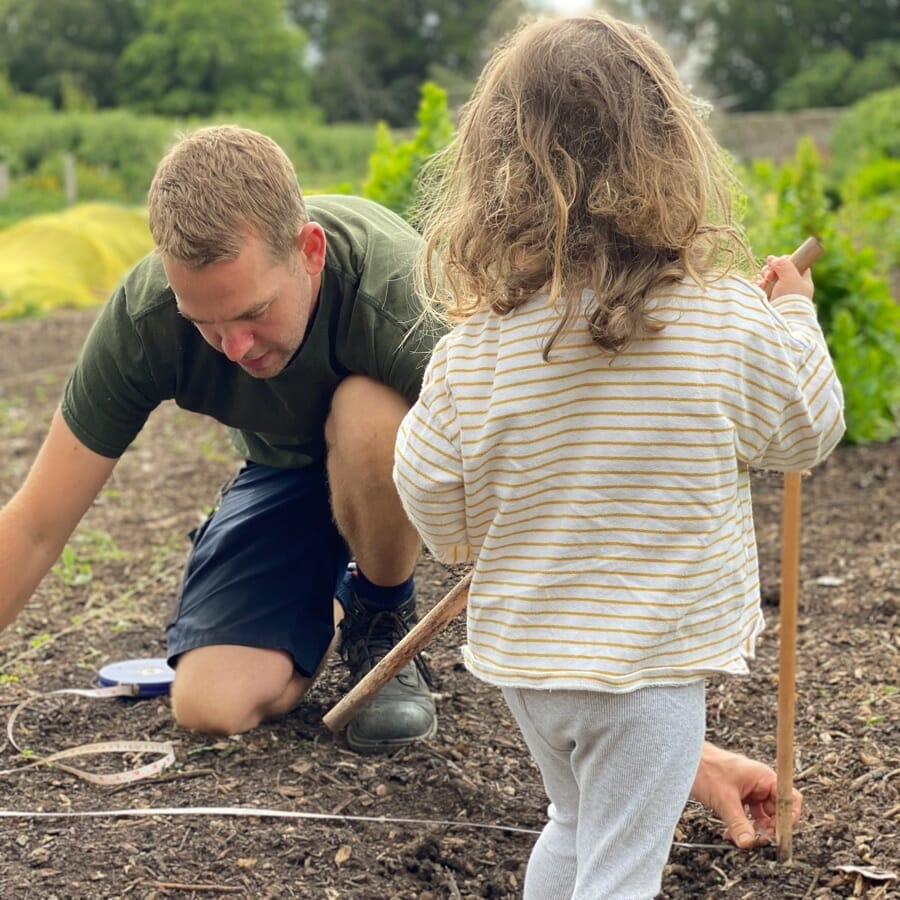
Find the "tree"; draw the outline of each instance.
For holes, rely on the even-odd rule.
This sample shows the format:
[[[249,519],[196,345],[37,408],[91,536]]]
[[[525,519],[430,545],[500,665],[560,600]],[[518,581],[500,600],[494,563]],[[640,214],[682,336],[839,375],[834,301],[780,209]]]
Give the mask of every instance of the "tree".
[[[815,58],[809,66],[794,75],[778,87],[773,96],[771,105],[776,109],[787,110],[829,106],[848,106],[862,98],[900,83],[900,41],[882,41],[871,44],[863,59],[858,59],[845,49],[830,50]]]
[[[900,38],[900,3],[896,0],[793,0],[789,4],[775,0],[764,3],[747,4],[739,0],[718,1],[711,4],[710,18],[715,30],[715,45],[705,70],[706,77],[713,85],[721,85],[734,97],[736,109],[769,108],[776,89],[791,77],[811,65],[816,58],[829,51],[844,49],[857,59],[864,56],[869,45],[884,38]]]
[[[285,19],[281,0],[257,0],[251,5],[242,0],[150,0],[145,29],[125,50],[116,72],[117,94],[122,103],[141,111],[173,115],[207,115],[215,111],[267,111],[275,109],[302,108],[308,104],[308,75],[305,69],[306,34]]]
[[[793,76],[803,71],[828,52],[842,50],[858,61],[866,57],[872,45],[879,41],[900,40],[900,0],[758,0],[752,3],[745,0],[611,0],[619,11],[634,18],[655,23],[665,32],[665,40],[680,46],[693,45],[699,49],[705,60],[701,65],[708,92],[719,98],[721,103],[738,110],[771,108],[776,90]],[[824,105],[838,105],[840,101],[836,96],[835,101]]]
[[[499,5],[491,0],[294,0],[288,5],[292,16],[308,30],[317,61],[314,72],[315,98],[330,121],[355,119],[367,121],[383,119],[396,126],[413,121],[421,86],[438,67],[465,77],[474,76],[480,67],[499,14],[503,22],[509,21],[508,10],[521,8],[520,0],[509,0]]]
[[[11,84],[18,91],[48,98],[56,108],[64,107],[66,97],[88,98],[95,106],[104,107],[114,104],[113,72],[117,59],[127,45],[140,31],[142,0],[0,0],[0,67],[6,70]]]

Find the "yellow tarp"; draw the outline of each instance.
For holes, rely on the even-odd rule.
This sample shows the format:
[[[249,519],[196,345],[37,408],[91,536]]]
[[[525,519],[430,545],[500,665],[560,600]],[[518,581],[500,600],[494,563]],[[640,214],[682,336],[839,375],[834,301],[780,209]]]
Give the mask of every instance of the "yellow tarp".
[[[39,314],[60,307],[78,308],[96,305],[104,301],[126,271],[153,248],[145,210],[98,203],[74,205],[63,212],[30,217],[0,232],[0,320]]]

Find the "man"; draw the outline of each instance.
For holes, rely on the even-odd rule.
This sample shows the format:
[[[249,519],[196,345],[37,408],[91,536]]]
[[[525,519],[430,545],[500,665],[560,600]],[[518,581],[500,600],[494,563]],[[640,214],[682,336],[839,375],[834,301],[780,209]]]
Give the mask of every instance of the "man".
[[[218,734],[240,733],[292,710],[313,684],[340,620],[340,649],[355,681],[364,675],[416,621],[413,571],[421,549],[418,536],[404,515],[390,475],[398,425],[415,399],[435,338],[422,316],[412,283],[421,241],[407,223],[374,203],[351,197],[316,197],[304,202],[291,163],[281,149],[264,135],[230,125],[200,129],[177,143],[159,165],[149,193],[150,227],[158,249],[132,269],[100,314],[67,386],[44,443],[24,484],[0,513],[0,628],[6,627],[23,607],[154,408],[166,399],[227,424],[246,463],[223,492],[216,510],[196,533],[174,613],[167,625],[169,659],[176,671],[172,692],[174,718],[187,728]],[[722,815],[735,842],[747,847],[755,841],[744,803],[764,829],[770,827],[775,773],[760,763],[707,745],[693,795]],[[347,743],[358,752],[387,751],[436,734],[435,707],[419,664],[411,662],[347,728]]]
[[[398,424],[416,396],[432,342],[416,321],[412,274],[421,241],[413,230],[393,213],[359,198],[328,197],[304,204],[290,160],[271,140],[248,130],[227,126],[201,130],[179,142],[160,163],[149,193],[150,226],[158,251],[138,264],[104,308],[87,341],[31,475],[3,515],[5,581],[0,624],[5,624],[32,592],[154,408],[165,399],[225,422],[247,463],[225,492],[216,511],[196,535],[176,609],[168,627],[168,654],[177,672],[172,691],[175,718],[188,728],[223,734],[242,732],[294,708],[308,689],[333,637],[336,591],[344,603],[341,650],[357,680],[416,622],[412,573],[421,548],[418,536],[403,514],[390,477]],[[418,666],[410,664],[348,728],[347,741],[358,752],[382,751],[435,734],[435,706]],[[346,571],[351,548],[357,563],[352,579]]]

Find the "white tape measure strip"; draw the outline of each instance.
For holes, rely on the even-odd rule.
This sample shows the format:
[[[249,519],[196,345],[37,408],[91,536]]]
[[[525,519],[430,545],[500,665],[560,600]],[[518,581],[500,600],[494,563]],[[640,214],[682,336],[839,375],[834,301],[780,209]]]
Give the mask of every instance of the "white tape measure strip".
[[[448,827],[534,835],[542,834],[540,829],[456,820],[442,820],[381,816],[369,816],[319,813],[248,807],[164,807],[160,808],[130,808],[106,810],[72,811],[54,811],[0,810],[0,818],[36,819],[63,818],[83,818],[181,816],[216,816],[291,819],[307,819],[378,824],[400,824],[433,827]],[[734,845],[724,842],[715,844],[679,842],[672,842],[672,847],[692,849],[709,849],[727,851],[735,849]]]
[[[160,808],[130,808],[107,810],[69,811],[52,811],[0,810],[0,818],[87,818],[110,817],[185,816],[219,816],[291,819],[305,819],[383,824],[403,824],[423,826],[445,826],[536,835],[541,831],[523,827],[461,821],[333,814],[249,807],[164,807]]]
[[[118,785],[157,775],[175,762],[174,748],[170,742],[134,741],[108,741],[85,744],[63,750],[29,762],[25,765],[0,771],[0,776],[11,775],[39,766],[51,765],[86,781],[100,785]],[[27,759],[29,755],[17,744],[14,734],[15,720],[24,709],[39,699],[57,695],[74,695],[94,699],[101,699],[136,695],[139,689],[136,685],[122,684],[95,689],[62,689],[36,695],[23,701],[14,709],[7,722],[7,738],[12,747]],[[70,765],[62,764],[59,760],[106,753],[153,753],[158,755],[158,759],[125,771],[107,774],[96,774]]]

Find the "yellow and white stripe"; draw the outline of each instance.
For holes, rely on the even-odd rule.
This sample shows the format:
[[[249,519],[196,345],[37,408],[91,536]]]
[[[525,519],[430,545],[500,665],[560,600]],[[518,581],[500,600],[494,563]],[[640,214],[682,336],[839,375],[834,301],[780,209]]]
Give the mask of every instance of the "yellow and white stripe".
[[[469,600],[466,664],[474,674],[497,685],[625,691],[651,684],[674,683],[715,671],[743,673],[762,626],[748,468],[804,469],[825,458],[843,434],[843,397],[811,301],[795,294],[767,303],[760,291],[741,279],[728,277],[707,290],[686,282],[653,304],[666,327],[612,359],[597,352],[585,328],[564,334],[545,363],[541,349],[556,320],[543,295],[506,317],[477,314],[443,338],[434,352],[419,399],[399,430],[394,477],[408,513],[436,557],[448,563],[476,560]]]

